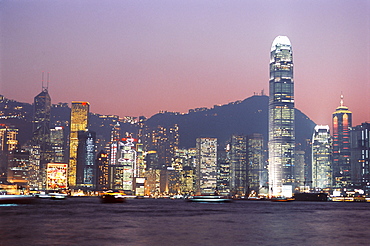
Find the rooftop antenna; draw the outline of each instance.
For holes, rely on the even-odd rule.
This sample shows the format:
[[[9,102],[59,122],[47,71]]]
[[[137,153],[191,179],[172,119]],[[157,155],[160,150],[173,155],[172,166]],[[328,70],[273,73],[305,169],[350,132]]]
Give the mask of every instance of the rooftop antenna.
[[[48,71],[47,76],[47,81],[46,92],[48,90],[50,79],[50,74]]]
[[[344,95],[343,97],[343,92],[341,92],[341,95],[340,106],[343,107],[343,101]]]
[[[42,90],[44,90],[44,71],[42,71]]]

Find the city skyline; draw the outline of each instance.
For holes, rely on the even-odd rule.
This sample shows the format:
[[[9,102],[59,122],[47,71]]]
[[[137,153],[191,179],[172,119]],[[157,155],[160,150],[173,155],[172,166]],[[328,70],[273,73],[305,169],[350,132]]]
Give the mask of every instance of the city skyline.
[[[0,44],[1,74],[0,93],[10,99],[31,103],[34,96],[40,92],[42,71],[50,72],[49,92],[53,103],[79,101],[90,101],[91,112],[124,116],[151,116],[161,110],[185,112],[192,108],[207,107],[244,99],[264,90],[268,96],[268,74],[269,48],[273,39],[279,35],[287,35],[294,46],[295,62],[295,107],[303,112],[317,124],[331,125],[331,113],[338,107],[342,92],[344,96],[344,103],[353,113],[353,126],[370,120],[369,98],[370,86],[370,47],[370,2],[358,1],[354,4],[347,1],[313,1],[309,3],[286,1],[258,3],[254,1],[234,2],[224,1],[178,2],[156,1],[152,2],[74,1],[52,2],[39,0],[34,2],[16,1],[1,1],[1,19],[0,30],[2,38]],[[281,16],[283,10],[290,14]]]

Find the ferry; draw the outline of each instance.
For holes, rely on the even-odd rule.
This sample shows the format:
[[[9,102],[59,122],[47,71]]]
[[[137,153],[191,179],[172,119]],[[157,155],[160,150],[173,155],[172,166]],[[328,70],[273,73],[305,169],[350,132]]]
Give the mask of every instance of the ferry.
[[[189,196],[186,200],[190,202],[211,202],[220,203],[230,202],[234,201],[230,198],[226,196],[216,195],[197,195],[195,196]]]
[[[290,202],[295,200],[294,198],[290,198],[279,196],[281,197],[272,197],[270,200],[270,201],[275,202]]]
[[[325,193],[295,193],[294,196],[296,201],[328,201],[328,195]]]
[[[26,195],[0,195],[0,204],[27,204],[32,203],[35,201],[35,197],[34,196]]]
[[[121,192],[109,191],[108,191],[105,193],[100,197],[102,202],[105,203],[122,203],[126,201],[125,194]]]

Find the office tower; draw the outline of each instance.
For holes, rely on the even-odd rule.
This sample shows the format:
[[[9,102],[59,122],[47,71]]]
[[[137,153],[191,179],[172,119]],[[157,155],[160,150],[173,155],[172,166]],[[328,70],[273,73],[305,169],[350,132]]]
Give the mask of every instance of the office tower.
[[[76,185],[77,160],[78,136],[78,131],[85,131],[88,127],[88,123],[89,107],[91,105],[87,102],[83,102],[73,101],[71,111],[70,129],[69,146],[69,156],[68,179],[68,183],[70,188],[74,188]]]
[[[217,152],[218,153],[217,158],[218,158],[217,165],[217,189],[219,193],[228,194],[230,193],[230,143],[228,143],[225,148],[219,148]]]
[[[181,184],[180,191],[181,189],[181,194],[193,194],[194,192],[194,186],[195,176],[193,168],[189,166],[185,166],[181,172],[180,182]]]
[[[33,140],[32,138],[33,145],[37,145],[40,146],[40,161],[39,165],[40,165],[39,169],[40,181],[43,183],[41,188],[45,189],[46,181],[46,167],[47,163],[51,161],[50,131],[51,107],[51,100],[50,96],[48,92],[48,88],[43,86],[42,90],[34,99],[34,106],[33,129]]]
[[[99,190],[108,190],[110,187],[110,171],[111,171],[109,163],[108,154],[107,154],[102,150],[98,153],[96,161],[97,171],[97,180],[96,189]]]
[[[145,132],[143,139],[145,139],[143,143],[146,148],[146,151],[156,151],[158,156],[158,165],[155,169],[161,169],[162,167],[166,167],[171,166],[172,160],[178,147],[179,143],[179,128],[176,124],[170,127],[158,126],[154,128],[146,128],[144,132]]]
[[[331,140],[330,133],[328,125],[316,125],[314,129],[312,140],[312,187],[318,190],[322,189],[331,188],[332,184],[332,174],[331,151]]]
[[[295,136],[294,121],[294,92],[293,69],[293,60],[292,47],[289,39],[285,36],[279,36],[274,39],[271,47],[270,66],[269,95],[269,195],[276,196],[282,195],[283,189],[288,192],[284,195],[290,195],[293,187],[294,179],[293,175],[294,161]]]
[[[159,167],[158,160],[158,156],[156,151],[154,150],[150,150],[152,151],[147,151],[145,155],[146,169],[147,170],[160,170],[161,168]]]
[[[343,188],[347,187],[350,183],[350,174],[351,170],[350,157],[350,129],[352,126],[352,112],[347,109],[349,108],[343,105],[343,96],[341,96],[340,106],[336,110],[332,115],[333,133],[333,150],[332,154],[333,160],[332,164],[333,172],[333,184],[334,188]]]
[[[137,139],[132,138],[128,137],[123,139],[117,143],[117,148],[116,159],[112,167],[113,174],[112,175],[113,180],[112,181],[112,185],[113,189],[117,189],[124,190],[126,194],[134,194],[134,189],[135,173],[137,156],[136,147]]]
[[[15,128],[4,124],[0,124],[0,184],[5,183],[7,182],[8,166],[9,156],[12,151],[15,150],[18,143],[17,137],[18,133],[18,129]]]
[[[9,183],[11,183],[23,186],[25,188],[28,184],[28,179],[29,157],[29,152],[25,150],[21,149],[15,149],[10,152],[9,159],[8,175],[7,179]]]
[[[94,189],[96,182],[96,167],[95,162],[96,140],[96,133],[92,131],[84,130],[86,131],[78,131],[78,143],[77,154],[76,177],[76,182],[77,187],[82,188]]]
[[[27,147],[27,148],[30,153],[29,159],[28,178],[28,183],[29,187],[33,190],[37,190],[42,189],[43,186],[41,177],[40,176],[40,146],[36,145],[32,145]]]
[[[353,183],[355,187],[360,188],[365,192],[364,194],[368,197],[370,194],[370,134],[370,123],[365,122],[353,128],[350,133],[351,139],[351,169],[352,167],[351,178]]]
[[[166,168],[161,170],[160,173],[160,190],[161,194],[168,195],[180,194],[181,185],[180,183],[181,175],[181,171],[177,170],[176,170],[172,167],[168,167]]]
[[[142,143],[141,144],[139,139],[138,141],[139,141],[136,145],[137,158],[136,162],[135,177],[144,177],[145,170],[146,168],[144,152],[144,147]]]
[[[306,184],[307,180],[305,178],[305,165],[306,167],[305,158],[305,151],[296,149],[294,153],[295,163],[293,171],[294,171],[295,182],[294,187],[296,187],[296,191],[298,189],[302,191],[303,189],[305,192],[308,188],[309,191],[309,187],[307,186],[306,188]]]
[[[64,127],[55,127],[51,129],[50,130],[50,134],[51,152],[52,162],[59,163],[64,163],[65,161],[65,150],[64,131]]]
[[[264,147],[263,138],[262,134],[255,133],[247,136],[247,152],[248,174],[248,185],[250,192],[254,191],[257,196],[267,184],[267,169],[265,168]]]
[[[233,195],[235,194],[240,195],[244,195],[249,192],[247,187],[248,183],[247,154],[247,141],[245,136],[234,135],[231,137],[230,146],[230,190]]]
[[[196,176],[196,194],[207,193],[215,193],[217,186],[217,138],[197,138],[196,141],[197,157]]]

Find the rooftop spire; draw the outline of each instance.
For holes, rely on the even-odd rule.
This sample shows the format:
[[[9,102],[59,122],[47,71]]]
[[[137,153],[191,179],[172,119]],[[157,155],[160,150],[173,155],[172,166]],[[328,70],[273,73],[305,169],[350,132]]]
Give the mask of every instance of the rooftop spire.
[[[343,105],[343,99],[344,97],[342,91],[341,94],[340,106],[343,107],[344,103]]]

